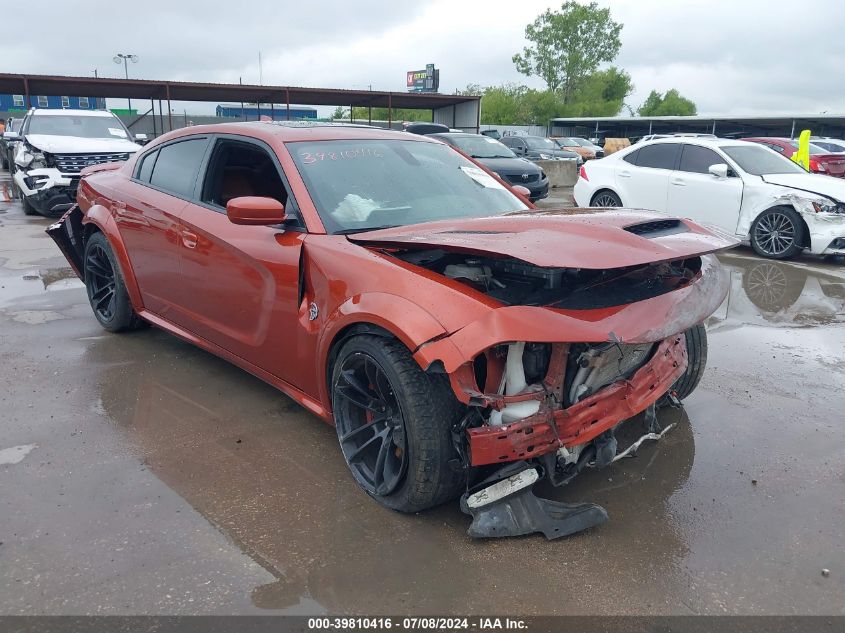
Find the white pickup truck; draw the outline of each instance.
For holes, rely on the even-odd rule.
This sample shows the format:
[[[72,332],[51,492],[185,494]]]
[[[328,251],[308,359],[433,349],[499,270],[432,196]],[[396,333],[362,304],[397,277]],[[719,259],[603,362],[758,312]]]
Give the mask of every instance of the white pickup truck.
[[[14,185],[23,202],[24,212],[28,215],[40,214],[50,217],[59,217],[75,203],[80,173],[87,166],[106,162],[125,161],[141,147],[134,141],[145,140],[145,135],[132,136],[117,116],[108,111],[31,109],[25,118],[18,133],[4,133],[4,140],[17,143],[14,156],[15,168],[13,179]]]

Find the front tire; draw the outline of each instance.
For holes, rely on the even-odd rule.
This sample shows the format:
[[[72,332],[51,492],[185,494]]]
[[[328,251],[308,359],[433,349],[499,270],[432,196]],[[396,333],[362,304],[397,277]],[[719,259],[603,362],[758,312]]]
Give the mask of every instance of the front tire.
[[[590,203],[590,207],[600,207],[604,208],[621,207],[622,205],[621,200],[617,194],[609,190],[601,190],[594,195]]]
[[[697,387],[705,370],[708,354],[708,345],[706,329],[703,324],[699,324],[685,331],[685,338],[688,360],[687,368],[674,384],[672,389],[679,400],[683,400],[691,394]]]
[[[104,329],[113,332],[137,329],[144,324],[133,309],[120,268],[109,243],[104,234],[97,232],[91,235],[86,242],[83,265],[86,288],[90,304],[96,318]]]
[[[774,207],[763,212],[752,223],[750,234],[750,240],[752,247],[758,255],[773,259],[789,259],[802,251],[806,236],[806,229],[800,217],[795,210],[787,207]]]
[[[417,364],[406,347],[394,339],[380,336],[362,335],[352,338],[342,345],[333,368],[331,386],[334,417],[342,452],[356,482],[381,505],[402,512],[418,512],[454,499],[466,488],[465,473],[459,468],[452,468],[458,456],[452,444],[451,429],[463,411],[444,376],[427,374]]]

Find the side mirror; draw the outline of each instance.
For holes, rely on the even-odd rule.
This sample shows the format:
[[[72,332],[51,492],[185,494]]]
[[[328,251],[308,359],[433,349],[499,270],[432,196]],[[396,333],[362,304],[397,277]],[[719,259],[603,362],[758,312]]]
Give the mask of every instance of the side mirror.
[[[10,142],[14,142],[22,140],[20,135],[16,132],[11,131],[7,131],[2,134],[3,139]]]
[[[527,199],[530,199],[530,190],[523,186],[519,185],[514,185],[511,187],[514,192]]]
[[[272,225],[284,223],[288,218],[285,214],[284,205],[276,199],[267,197],[246,196],[229,199],[226,208],[227,216],[232,224],[243,225]]]
[[[726,178],[728,175],[728,165],[723,163],[719,164],[715,164],[709,166],[708,170],[710,174],[719,178]]]
[[[138,133],[134,135],[134,139],[137,141],[142,141],[146,142],[148,139],[148,135],[144,133]]]

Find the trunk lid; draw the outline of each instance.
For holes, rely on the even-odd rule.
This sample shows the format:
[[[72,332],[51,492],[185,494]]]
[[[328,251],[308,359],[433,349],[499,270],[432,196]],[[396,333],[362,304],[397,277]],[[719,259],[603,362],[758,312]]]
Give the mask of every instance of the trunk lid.
[[[542,267],[562,268],[611,269],[688,258],[730,248],[739,243],[734,237],[705,228],[690,221],[657,214],[653,212],[605,209],[567,209],[522,212],[492,217],[459,219],[425,223],[347,235],[348,240],[362,245],[389,248],[416,249],[433,248],[492,256],[511,257]]]

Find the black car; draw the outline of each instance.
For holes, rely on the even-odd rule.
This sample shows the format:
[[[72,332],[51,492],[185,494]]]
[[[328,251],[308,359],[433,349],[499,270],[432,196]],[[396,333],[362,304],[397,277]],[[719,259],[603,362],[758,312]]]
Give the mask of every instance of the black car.
[[[407,124],[404,129],[407,132],[422,135],[428,135],[436,133],[449,132],[450,128],[443,124],[423,122],[413,122]]]
[[[450,144],[500,176],[503,180],[512,185],[519,185],[528,189],[530,193],[530,200],[535,201],[548,196],[549,183],[546,174],[540,167],[526,159],[517,157],[514,153],[497,140],[485,135],[466,133],[437,133],[427,135]]]
[[[532,160],[574,160],[579,166],[583,163],[583,159],[575,152],[560,149],[553,141],[547,138],[536,136],[505,136],[500,140],[517,155]]]

